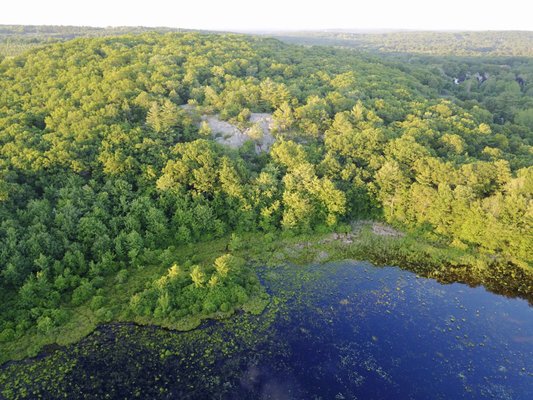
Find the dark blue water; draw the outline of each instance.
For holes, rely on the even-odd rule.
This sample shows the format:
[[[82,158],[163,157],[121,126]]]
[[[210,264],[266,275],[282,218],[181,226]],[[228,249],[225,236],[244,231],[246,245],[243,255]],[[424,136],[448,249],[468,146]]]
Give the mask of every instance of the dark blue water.
[[[489,293],[482,288],[473,288],[460,284],[444,285],[395,268],[376,268],[364,264],[342,263],[321,274],[321,278],[302,285],[301,293],[310,293],[307,300],[289,303],[290,313],[288,320],[278,323],[277,331],[289,341],[289,357],[287,362],[294,370],[288,381],[295,381],[303,390],[302,397],[382,399],[459,399],[463,398],[533,399],[533,313],[527,302],[503,297]]]
[[[262,316],[239,315],[225,322],[210,324],[195,332],[179,333],[151,327],[139,327],[130,324],[101,326],[97,332],[78,344],[31,362],[13,364],[3,369],[4,376],[21,382],[7,384],[9,398],[33,398],[22,394],[31,392],[45,398],[102,398],[269,399],[504,399],[533,400],[533,311],[524,300],[507,298],[461,284],[443,285],[396,268],[377,268],[365,263],[345,262],[320,266],[275,268],[261,271],[262,279],[274,300]],[[31,383],[21,377],[25,372],[33,376]]]

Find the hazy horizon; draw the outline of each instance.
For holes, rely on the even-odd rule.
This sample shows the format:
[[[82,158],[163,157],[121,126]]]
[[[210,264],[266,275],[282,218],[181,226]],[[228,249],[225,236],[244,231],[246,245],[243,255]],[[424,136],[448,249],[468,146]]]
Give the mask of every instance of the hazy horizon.
[[[14,26],[37,27],[81,28],[96,29],[142,28],[155,30],[160,29],[191,31],[199,31],[244,34],[253,34],[294,33],[338,33],[371,34],[396,33],[410,33],[429,32],[442,33],[465,32],[498,32],[502,31],[511,32],[533,32],[533,29],[529,30],[523,29],[418,29],[396,28],[370,28],[366,29],[348,28],[335,28],[327,29],[328,28],[289,29],[213,29],[165,26],[151,25],[86,25],[58,24],[18,24],[0,23],[0,27]]]
[[[246,32],[313,31],[466,31],[533,30],[533,22],[524,8],[521,0],[508,0],[497,7],[484,1],[472,1],[452,0],[445,2],[435,2],[429,7],[425,0],[406,0],[402,1],[380,0],[358,3],[346,0],[330,0],[326,4],[272,0],[267,3],[238,0],[214,1],[200,0],[193,3],[171,4],[163,0],[141,1],[113,1],[95,0],[90,3],[83,1],[52,0],[45,2],[33,0],[24,0],[6,4],[0,17],[0,25],[46,25],[104,27],[161,27],[221,31]]]

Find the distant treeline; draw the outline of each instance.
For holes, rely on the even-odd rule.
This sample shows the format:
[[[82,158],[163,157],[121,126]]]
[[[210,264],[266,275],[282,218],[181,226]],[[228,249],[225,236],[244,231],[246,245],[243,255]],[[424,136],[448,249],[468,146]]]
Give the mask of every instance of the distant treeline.
[[[157,28],[145,27],[108,27],[104,28],[81,26],[64,26],[42,25],[0,25],[0,56],[9,57],[15,56],[25,51],[37,46],[62,41],[69,40],[80,37],[92,37],[115,36],[129,34],[139,34],[149,32],[162,33],[192,31],[178,28],[156,27]]]
[[[414,53],[436,55],[474,56],[533,56],[533,31],[486,31],[484,32],[402,32],[371,34],[365,33],[330,32],[288,32],[271,35],[288,42],[309,45],[330,45],[354,48],[362,50],[398,53]]]

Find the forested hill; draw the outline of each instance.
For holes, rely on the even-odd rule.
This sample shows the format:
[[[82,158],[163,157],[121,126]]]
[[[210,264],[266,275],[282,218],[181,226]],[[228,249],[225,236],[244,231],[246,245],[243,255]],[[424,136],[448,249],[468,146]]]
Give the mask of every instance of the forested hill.
[[[105,28],[73,26],[21,25],[0,25],[0,56],[15,56],[35,47],[57,42],[69,40],[80,37],[107,37],[124,35],[129,34],[139,34],[151,32],[158,33],[162,33],[192,31],[183,29],[162,27],[157,28],[151,27],[109,27]]]
[[[13,343],[29,332],[38,336],[59,332],[75,314],[72,307],[81,307],[98,321],[107,321],[121,315],[174,320],[232,310],[258,291],[258,280],[242,269],[242,262],[228,256],[210,265],[174,265],[173,251],[177,246],[224,237],[232,233],[261,232],[268,236],[345,229],[352,220],[371,217],[382,218],[458,251],[478,251],[492,255],[490,265],[475,256],[478,269],[501,265],[527,270],[532,260],[533,204],[532,127],[520,119],[496,125],[492,114],[474,101],[457,103],[439,98],[441,89],[425,79],[434,73],[411,75],[394,66],[350,51],[292,46],[275,40],[233,35],[211,35],[170,33],[73,40],[40,48],[0,62],[0,304],[0,343]],[[249,126],[250,112],[272,113],[275,142],[269,152],[256,153],[253,141],[236,150],[217,144],[200,120],[201,114],[214,114],[239,126]],[[147,287],[132,286],[138,293],[112,306],[101,289],[110,282],[118,294],[129,273],[157,263],[171,268]]]
[[[310,31],[308,32],[273,32],[269,34],[291,43],[295,43],[311,45],[328,45],[346,47],[375,52],[396,53],[413,53],[431,55],[464,56],[506,56],[533,57],[533,31],[461,31],[455,32],[409,31],[382,33],[354,33],[339,31],[322,31],[318,32]]]

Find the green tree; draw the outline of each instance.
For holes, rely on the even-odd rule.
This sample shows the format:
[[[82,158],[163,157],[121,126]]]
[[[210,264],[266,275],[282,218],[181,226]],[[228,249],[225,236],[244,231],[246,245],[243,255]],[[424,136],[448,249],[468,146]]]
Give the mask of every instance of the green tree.
[[[200,288],[204,286],[206,280],[206,276],[201,267],[196,265],[197,266],[192,267],[190,274],[193,283],[196,288]]]

